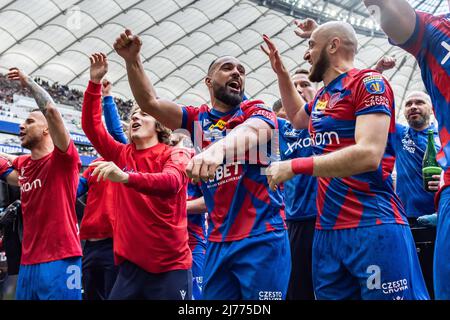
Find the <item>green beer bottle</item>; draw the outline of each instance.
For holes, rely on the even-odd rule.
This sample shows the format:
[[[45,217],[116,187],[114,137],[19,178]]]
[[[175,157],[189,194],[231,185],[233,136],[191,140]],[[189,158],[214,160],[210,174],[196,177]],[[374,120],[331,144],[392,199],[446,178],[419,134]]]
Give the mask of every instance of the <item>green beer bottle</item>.
[[[427,133],[428,139],[427,146],[423,160],[422,164],[423,184],[424,189],[428,192],[436,192],[429,189],[428,182],[433,180],[432,175],[440,175],[443,169],[439,165],[436,159],[436,150],[434,140],[434,131],[429,129]]]

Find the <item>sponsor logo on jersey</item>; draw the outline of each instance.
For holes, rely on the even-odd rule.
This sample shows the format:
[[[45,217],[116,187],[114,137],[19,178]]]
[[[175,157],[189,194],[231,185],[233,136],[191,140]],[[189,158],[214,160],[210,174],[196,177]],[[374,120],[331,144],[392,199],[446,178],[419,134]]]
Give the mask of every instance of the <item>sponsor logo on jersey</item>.
[[[275,121],[275,116],[273,112],[269,110],[265,109],[260,109],[253,113],[252,116],[258,115],[268,119],[272,121]]]
[[[260,291],[259,294],[259,300],[282,300],[283,298],[283,296],[282,292],[278,291]]]
[[[23,194],[24,193],[37,189],[38,189],[42,187],[42,183],[40,179],[37,179],[32,182],[28,182],[23,184],[21,184],[20,188]]]
[[[365,107],[384,106],[385,106],[388,108],[390,108],[390,103],[388,98],[384,96],[370,96],[369,98],[364,101]]]
[[[337,132],[332,131],[330,132],[323,132],[313,133],[311,134],[311,138],[315,146],[328,145],[332,144],[336,145],[336,144],[340,145],[340,141],[339,136]]]
[[[441,65],[445,65],[450,59],[450,45],[444,41],[443,40],[441,44],[446,51],[447,49],[447,54],[441,62]]]
[[[216,170],[214,179],[209,179],[207,188],[217,187],[223,184],[241,179],[243,175],[242,171],[242,167],[240,163],[236,162],[237,163],[226,164],[218,166]]]
[[[227,123],[227,122],[221,119],[215,124],[212,124],[209,128],[208,130],[211,131],[215,129],[216,128],[220,129],[218,130],[223,130],[225,127]]]
[[[328,100],[318,100],[316,104],[316,108],[314,108],[318,111],[320,111],[325,110],[328,104]]]
[[[416,145],[413,139],[411,139],[410,135],[407,133],[406,133],[402,140],[403,149],[409,152],[410,153],[414,154],[416,149]]]
[[[311,138],[307,137],[309,138],[299,139],[296,141],[291,143],[287,143],[287,150],[285,150],[284,155],[289,155],[296,151],[297,149],[301,149],[311,147],[312,143],[312,142]]]

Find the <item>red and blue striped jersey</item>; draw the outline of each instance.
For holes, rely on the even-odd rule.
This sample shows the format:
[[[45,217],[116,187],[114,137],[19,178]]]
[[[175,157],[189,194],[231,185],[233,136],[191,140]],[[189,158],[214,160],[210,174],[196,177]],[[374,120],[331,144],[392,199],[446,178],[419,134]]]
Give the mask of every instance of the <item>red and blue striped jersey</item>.
[[[356,120],[358,116],[377,113],[387,114],[391,118],[389,138],[386,149],[379,168],[375,171],[344,178],[319,178],[317,202],[318,215],[315,228],[329,230],[362,227],[387,223],[408,224],[401,202],[394,191],[391,175],[395,160],[395,153],[392,147],[392,134],[395,130],[395,109],[393,92],[388,82],[377,71],[353,69],[347,73],[341,75],[319,91],[313,101],[305,106],[306,111],[310,116],[309,129],[315,155],[327,154],[355,144],[355,132]]]
[[[199,247],[206,249],[206,212],[202,214],[188,214],[188,224],[189,242],[189,246],[192,252]],[[187,190],[187,200],[189,201],[197,199],[203,197],[203,195],[200,186],[197,184],[189,183]]]
[[[416,12],[416,25],[413,35],[403,45],[397,45],[410,53],[415,57],[421,69],[422,78],[426,88],[432,100],[433,108],[439,127],[439,135],[442,145],[442,147],[437,157],[438,161],[445,171],[445,184],[450,185],[450,144],[450,115],[449,111],[450,101],[450,80],[449,76],[450,68],[450,13],[434,16],[430,14],[421,12]]]
[[[233,241],[275,230],[282,230],[286,228],[280,213],[282,202],[281,194],[270,190],[266,177],[261,170],[268,165],[269,161],[258,157],[257,161],[251,161],[248,151],[244,159],[231,159],[217,168],[215,178],[201,184],[203,194],[209,215],[208,224],[208,241],[215,242]],[[187,129],[190,133],[195,146],[205,148],[211,144],[225,137],[228,132],[250,118],[257,118],[263,120],[273,128],[278,128],[275,114],[264,106],[262,101],[247,101],[227,113],[220,112],[205,105],[198,107],[183,107],[183,115],[182,128]],[[266,150],[265,154],[269,160],[272,147],[269,142],[265,145]]]

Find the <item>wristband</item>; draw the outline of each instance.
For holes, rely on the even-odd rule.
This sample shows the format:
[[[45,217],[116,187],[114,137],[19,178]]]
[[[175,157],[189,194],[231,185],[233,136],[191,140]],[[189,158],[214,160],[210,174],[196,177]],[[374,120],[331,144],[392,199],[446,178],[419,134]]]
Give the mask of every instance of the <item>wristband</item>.
[[[313,174],[314,164],[313,157],[308,157],[306,158],[297,158],[292,160],[291,165],[292,171],[296,174],[303,174],[312,176]]]

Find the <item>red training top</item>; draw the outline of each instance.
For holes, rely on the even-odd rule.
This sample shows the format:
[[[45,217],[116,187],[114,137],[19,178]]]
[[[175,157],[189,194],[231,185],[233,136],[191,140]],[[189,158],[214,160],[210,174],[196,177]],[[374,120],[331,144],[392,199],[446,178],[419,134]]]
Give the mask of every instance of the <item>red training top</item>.
[[[107,132],[101,120],[101,85],[90,82],[84,97],[82,117],[82,125],[84,132],[95,148],[107,161],[112,161],[121,169],[130,174],[128,184],[117,184],[113,198],[115,223],[114,228],[114,250],[116,263],[120,263],[126,260],[130,261],[148,272],[159,273],[175,270],[186,270],[192,267],[192,256],[188,244],[186,200],[188,178],[185,171],[185,167],[189,159],[189,154],[185,149],[173,148],[161,143],[145,150],[137,150],[134,144],[122,144],[114,140]]]
[[[78,234],[75,207],[76,195],[81,164],[75,145],[71,140],[67,152],[62,152],[55,146],[54,150],[43,158],[36,160],[31,159],[31,155],[20,156],[14,160],[13,167],[19,172],[19,183],[21,191],[21,199],[23,219],[23,236],[21,265],[28,265],[49,262],[82,255],[80,241]]]
[[[97,176],[92,176],[95,167],[88,167],[81,176],[86,179],[89,190],[83,217],[80,227],[80,238],[84,240],[93,239],[113,238],[113,229],[114,219],[113,212],[115,204],[113,200],[115,184],[109,180],[97,182]],[[102,161],[105,159],[99,158],[93,161]]]

